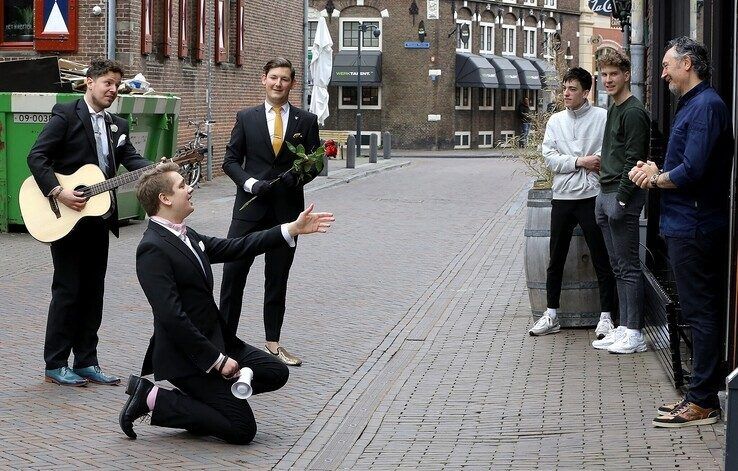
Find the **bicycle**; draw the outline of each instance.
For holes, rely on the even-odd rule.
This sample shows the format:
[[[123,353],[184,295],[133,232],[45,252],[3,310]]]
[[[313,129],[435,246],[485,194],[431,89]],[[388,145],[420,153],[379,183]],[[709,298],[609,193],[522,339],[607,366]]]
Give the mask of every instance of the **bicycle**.
[[[205,129],[209,131],[209,127],[215,121],[204,121],[188,121],[188,125],[196,127],[193,139],[178,150],[178,152],[184,152],[196,149],[207,159],[208,155],[208,150],[206,145],[201,144],[202,138],[207,138],[208,134],[200,130],[204,124]],[[185,178],[188,185],[195,188],[198,184],[202,175],[202,166],[201,161],[191,163],[181,166],[180,172]]]

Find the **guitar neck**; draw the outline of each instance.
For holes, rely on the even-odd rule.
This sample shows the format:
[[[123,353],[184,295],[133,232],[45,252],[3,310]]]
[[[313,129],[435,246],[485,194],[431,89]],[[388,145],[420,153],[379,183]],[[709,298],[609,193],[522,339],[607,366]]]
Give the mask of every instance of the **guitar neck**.
[[[125,173],[99,183],[92,185],[88,187],[89,196],[94,196],[117,188],[126,184],[137,180],[143,173],[156,167],[157,163],[132,171]]]

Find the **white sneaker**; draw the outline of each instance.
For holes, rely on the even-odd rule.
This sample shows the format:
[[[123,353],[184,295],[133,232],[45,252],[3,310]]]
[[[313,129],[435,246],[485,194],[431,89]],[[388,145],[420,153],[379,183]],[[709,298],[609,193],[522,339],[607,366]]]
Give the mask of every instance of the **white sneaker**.
[[[620,354],[625,354],[645,352],[647,350],[647,346],[644,335],[640,332],[626,332],[626,334],[618,341],[612,344],[608,349],[609,353]]]
[[[547,314],[543,314],[541,317],[533,326],[529,331],[530,336],[539,336],[556,333],[560,331],[560,325],[559,321],[557,317],[553,319]]]
[[[595,332],[597,339],[600,340],[604,338],[610,331],[614,329],[614,326],[612,322],[609,318],[605,318],[600,320],[597,325]]]
[[[612,329],[606,334],[604,338],[600,340],[596,340],[592,342],[592,346],[596,349],[606,350],[613,344],[620,340],[623,336],[624,337],[627,329],[623,326],[619,326],[618,328]]]

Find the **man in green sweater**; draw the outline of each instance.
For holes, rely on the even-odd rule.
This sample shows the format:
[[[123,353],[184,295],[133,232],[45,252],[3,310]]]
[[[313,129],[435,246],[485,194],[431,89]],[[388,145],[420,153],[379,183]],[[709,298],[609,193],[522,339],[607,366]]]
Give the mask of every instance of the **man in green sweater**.
[[[598,69],[607,93],[614,100],[608,111],[602,148],[600,177],[601,191],[596,200],[595,211],[598,224],[602,230],[616,281],[619,302],[620,324],[603,338],[592,343],[594,348],[607,350],[611,353],[625,354],[646,351],[647,347],[642,330],[644,326],[643,306],[644,302],[644,289],[639,258],[639,216],[645,202],[645,191],[629,180],[628,173],[638,161],[648,158],[649,132],[649,117],[642,103],[631,94],[629,87],[631,65],[629,59],[617,50],[603,55],[598,62]]]

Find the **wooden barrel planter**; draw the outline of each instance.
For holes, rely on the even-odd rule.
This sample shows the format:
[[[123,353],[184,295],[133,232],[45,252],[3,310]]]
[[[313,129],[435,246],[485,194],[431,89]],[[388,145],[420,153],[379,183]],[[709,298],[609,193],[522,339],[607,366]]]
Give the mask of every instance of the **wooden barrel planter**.
[[[574,231],[563,275],[560,305],[557,313],[562,327],[589,327],[597,325],[600,315],[599,291],[596,275],[591,262],[591,257],[581,229],[577,226]],[[552,190],[548,189],[534,189],[528,191],[527,216],[525,230],[525,258],[526,278],[532,312],[535,318],[540,317],[547,308],[546,291],[546,273],[549,262],[550,223]]]

